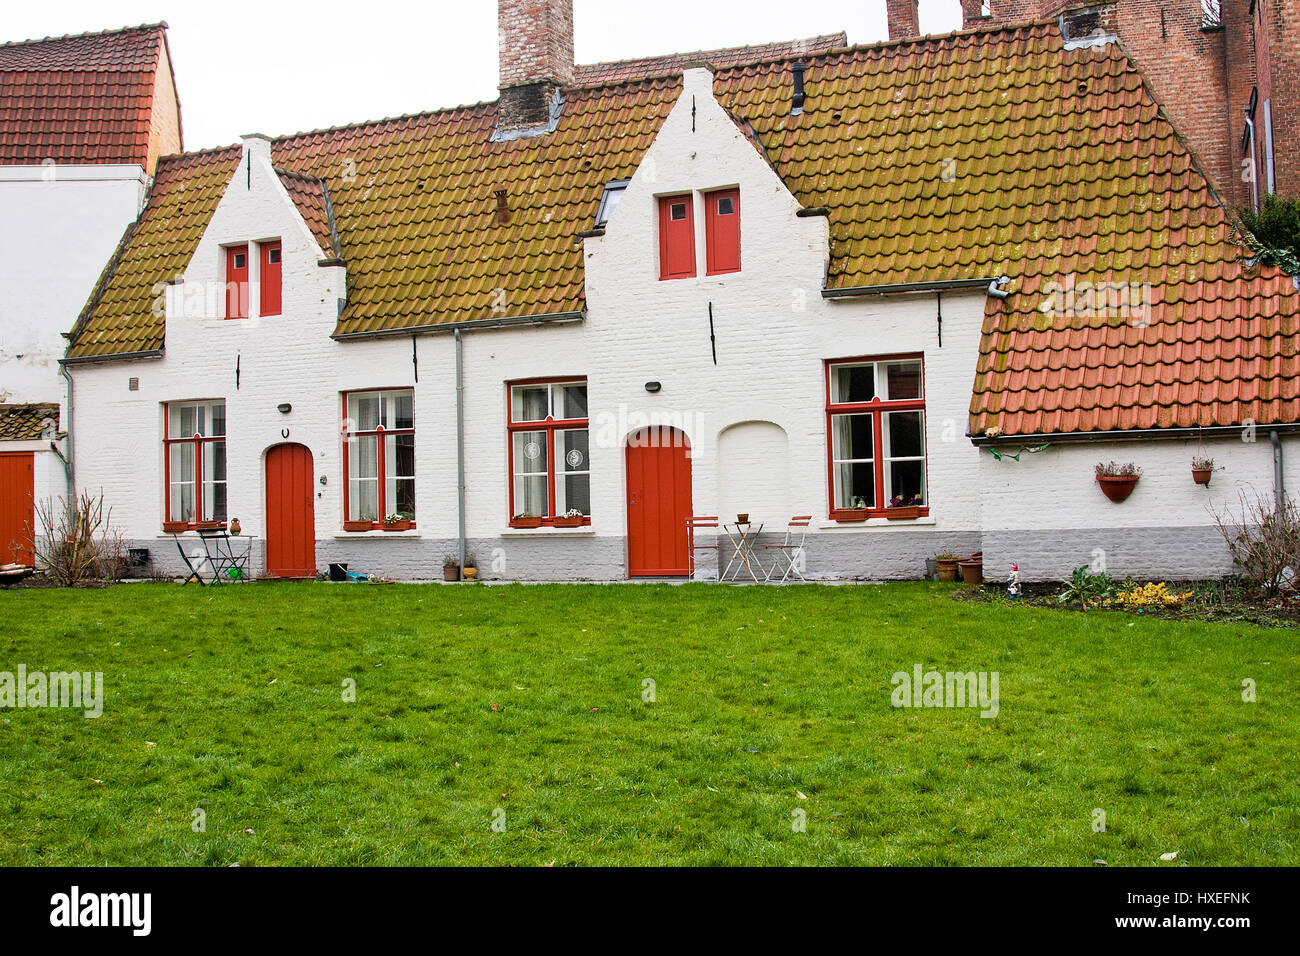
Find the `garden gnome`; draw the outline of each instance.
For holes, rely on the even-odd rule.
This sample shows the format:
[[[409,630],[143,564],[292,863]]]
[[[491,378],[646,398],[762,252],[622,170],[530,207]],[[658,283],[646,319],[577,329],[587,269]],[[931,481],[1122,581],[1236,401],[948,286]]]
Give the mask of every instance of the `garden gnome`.
[[[1018,563],[1013,562],[1010,567],[1010,571],[1007,583],[1008,595],[1011,600],[1018,600],[1021,596],[1021,584],[1019,576]]]

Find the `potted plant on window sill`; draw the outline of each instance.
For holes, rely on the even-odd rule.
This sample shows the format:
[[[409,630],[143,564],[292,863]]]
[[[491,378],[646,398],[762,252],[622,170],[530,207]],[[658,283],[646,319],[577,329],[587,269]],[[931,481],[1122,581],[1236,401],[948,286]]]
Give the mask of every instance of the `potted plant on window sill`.
[[[869,516],[869,510],[865,499],[861,497],[853,497],[849,507],[837,509],[833,512],[832,519],[838,522],[865,522]]]
[[[897,520],[914,519],[920,517],[921,497],[918,493],[913,495],[899,495],[892,498],[886,511],[885,515],[888,520]]]
[[[345,520],[343,523],[343,528],[345,532],[367,532],[373,530],[374,524],[371,520]]]
[[[173,534],[185,532],[189,527],[189,523],[185,521],[163,521],[163,529],[164,533],[169,533]]]
[[[413,516],[408,511],[387,515],[382,522],[382,530],[389,532],[395,532],[408,531],[411,529]]]
[[[511,520],[511,526],[515,528],[540,528],[542,523],[542,516],[538,515],[517,514]]]
[[[458,581],[460,576],[460,569],[457,555],[449,554],[444,555],[443,569],[444,580],[450,582]]]
[[[571,509],[564,514],[556,516],[553,520],[553,526],[557,528],[573,528],[580,527],[584,524],[585,517],[582,512],[576,509]]]
[[[1214,459],[1197,456],[1192,459],[1191,468],[1194,481],[1196,484],[1208,486],[1210,482],[1214,468]]]
[[[1095,470],[1096,479],[1104,494],[1113,502],[1120,503],[1127,499],[1132,492],[1142,474],[1141,468],[1132,462],[1121,464],[1111,461],[1107,463],[1097,463]]]

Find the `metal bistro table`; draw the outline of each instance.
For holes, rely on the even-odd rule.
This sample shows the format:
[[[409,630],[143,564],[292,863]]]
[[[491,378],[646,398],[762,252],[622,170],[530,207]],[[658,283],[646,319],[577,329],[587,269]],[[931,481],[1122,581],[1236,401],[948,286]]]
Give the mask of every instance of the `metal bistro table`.
[[[761,577],[765,580],[766,575],[755,551],[757,540],[763,529],[763,523],[738,522],[722,525],[733,547],[733,553],[719,581],[737,581],[742,569],[749,573],[754,583],[760,583]]]
[[[231,535],[224,529],[198,530],[198,539],[202,546],[202,554],[196,548],[192,554],[187,554],[180,535],[173,534],[178,550],[190,573],[183,584],[195,580],[201,585],[210,585],[250,580],[250,563],[254,535]]]

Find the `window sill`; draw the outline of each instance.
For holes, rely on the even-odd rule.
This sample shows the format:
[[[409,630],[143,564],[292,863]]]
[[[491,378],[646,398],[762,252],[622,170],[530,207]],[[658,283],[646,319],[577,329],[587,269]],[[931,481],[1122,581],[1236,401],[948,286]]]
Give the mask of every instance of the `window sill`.
[[[396,539],[409,538],[419,538],[423,536],[418,528],[404,531],[386,531],[378,529],[373,529],[368,531],[336,531],[332,536],[334,540],[346,540],[392,538]]]
[[[932,526],[936,524],[936,519],[932,516],[922,516],[917,518],[907,519],[891,519],[883,517],[873,517],[860,521],[838,521],[827,518],[820,519],[815,526],[820,530],[839,531],[850,532],[856,530],[882,528],[891,528],[898,529],[922,526]]]
[[[594,530],[591,524],[578,527],[570,528],[560,528],[545,526],[534,528],[520,528],[508,527],[498,534],[503,537],[594,536]]]

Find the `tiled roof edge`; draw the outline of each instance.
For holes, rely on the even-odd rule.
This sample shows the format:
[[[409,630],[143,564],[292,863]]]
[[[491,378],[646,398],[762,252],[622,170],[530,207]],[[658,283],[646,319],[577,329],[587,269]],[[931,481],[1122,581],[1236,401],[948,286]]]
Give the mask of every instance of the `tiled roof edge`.
[[[73,39],[80,39],[126,33],[159,30],[166,31],[170,25],[165,21],[158,22],[96,31],[89,31],[78,34],[70,34],[12,41],[0,42],[0,48],[11,48],[27,45],[61,41]]]
[[[1174,426],[1163,428],[1118,429],[1063,432],[1003,433],[991,437],[987,435],[967,435],[972,444],[982,447],[987,446],[1033,442],[1081,443],[1148,438],[1183,439],[1190,437],[1235,437],[1241,435],[1243,426],[1239,424],[1207,426]],[[1287,433],[1300,431],[1300,422],[1280,422],[1276,423],[1256,423],[1259,430]]]

